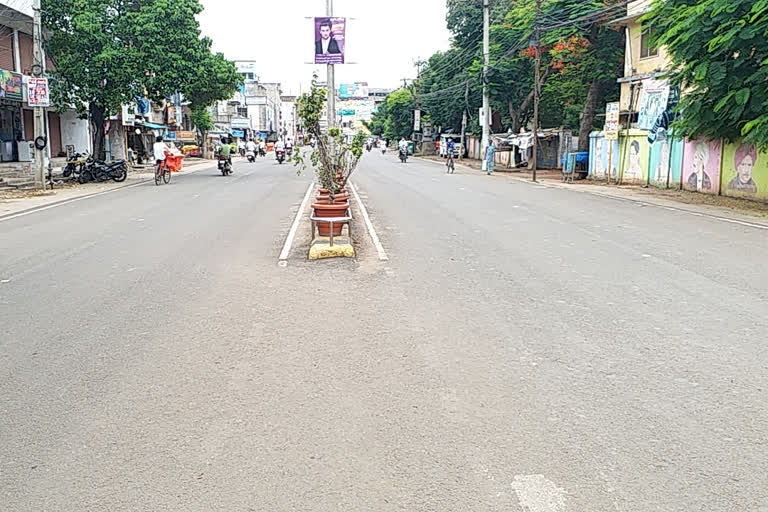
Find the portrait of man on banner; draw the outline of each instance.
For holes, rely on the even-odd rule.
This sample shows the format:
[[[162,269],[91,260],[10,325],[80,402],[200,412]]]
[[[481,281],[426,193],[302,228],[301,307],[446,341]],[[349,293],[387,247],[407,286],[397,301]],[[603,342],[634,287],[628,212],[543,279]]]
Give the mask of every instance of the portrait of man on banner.
[[[315,64],[344,64],[344,59],[346,23],[346,18],[330,17],[317,17],[314,24],[315,30]]]

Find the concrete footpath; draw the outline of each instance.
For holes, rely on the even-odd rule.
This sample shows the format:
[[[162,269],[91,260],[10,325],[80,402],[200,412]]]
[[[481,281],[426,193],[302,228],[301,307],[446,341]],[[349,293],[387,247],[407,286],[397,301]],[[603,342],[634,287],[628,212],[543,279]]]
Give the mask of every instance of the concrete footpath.
[[[539,180],[534,183],[530,172],[526,170],[519,171],[505,170],[496,172],[488,179],[500,179],[520,181],[539,186],[563,189],[647,205],[653,205],[698,216],[705,216],[724,221],[747,225],[768,230],[768,204],[741,199],[704,194],[682,190],[664,190],[652,186],[644,187],[629,185],[610,185],[604,182],[588,180],[580,180],[573,183],[565,183],[561,181],[561,172],[539,171]],[[456,161],[456,173],[486,175],[477,161],[477,166]],[[444,167],[444,159],[435,157],[415,158]]]
[[[154,179],[154,173],[143,171],[130,171],[126,180],[120,183],[108,182],[66,185],[62,188],[57,188],[53,190],[39,191],[30,191],[26,194],[21,193],[19,197],[4,198],[0,194],[0,220],[22,214],[56,205],[116,191],[148,182]],[[210,160],[199,160],[184,165],[182,171],[173,175],[182,175],[191,173],[216,164]]]

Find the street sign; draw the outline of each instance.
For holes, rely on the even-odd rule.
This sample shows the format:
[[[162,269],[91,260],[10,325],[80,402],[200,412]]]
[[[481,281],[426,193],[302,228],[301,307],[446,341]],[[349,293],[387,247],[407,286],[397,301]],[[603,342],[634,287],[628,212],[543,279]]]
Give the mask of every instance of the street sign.
[[[619,128],[620,106],[619,102],[612,102],[606,104],[606,119],[604,127],[604,131],[605,139],[611,141],[618,140]]]
[[[418,133],[421,129],[421,114],[420,110],[415,110],[414,113],[414,131]]]
[[[238,130],[234,129],[231,131],[231,135],[234,137],[240,137],[240,138],[244,137],[244,131],[242,130]]]

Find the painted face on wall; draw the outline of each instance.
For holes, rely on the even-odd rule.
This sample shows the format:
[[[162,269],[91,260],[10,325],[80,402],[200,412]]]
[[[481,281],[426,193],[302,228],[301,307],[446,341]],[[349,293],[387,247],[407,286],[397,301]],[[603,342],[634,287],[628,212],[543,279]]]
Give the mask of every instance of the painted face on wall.
[[[630,153],[629,157],[630,161],[630,168],[633,173],[639,174],[641,170],[639,147],[636,141],[633,141],[630,146]]]
[[[754,164],[754,162],[751,155],[746,155],[742,160],[737,169],[738,178],[741,183],[747,183],[751,180]]]

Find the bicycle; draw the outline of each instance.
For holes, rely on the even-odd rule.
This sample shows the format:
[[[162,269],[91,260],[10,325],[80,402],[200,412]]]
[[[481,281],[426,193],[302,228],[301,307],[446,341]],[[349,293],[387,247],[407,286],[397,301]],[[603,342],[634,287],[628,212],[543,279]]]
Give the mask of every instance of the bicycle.
[[[167,185],[170,181],[171,177],[171,173],[167,159],[160,161],[156,163],[155,170],[154,180],[156,185],[159,187],[161,180]]]
[[[449,151],[447,157],[446,168],[447,166],[447,173],[451,174],[455,173],[455,166],[454,157],[453,153]]]

